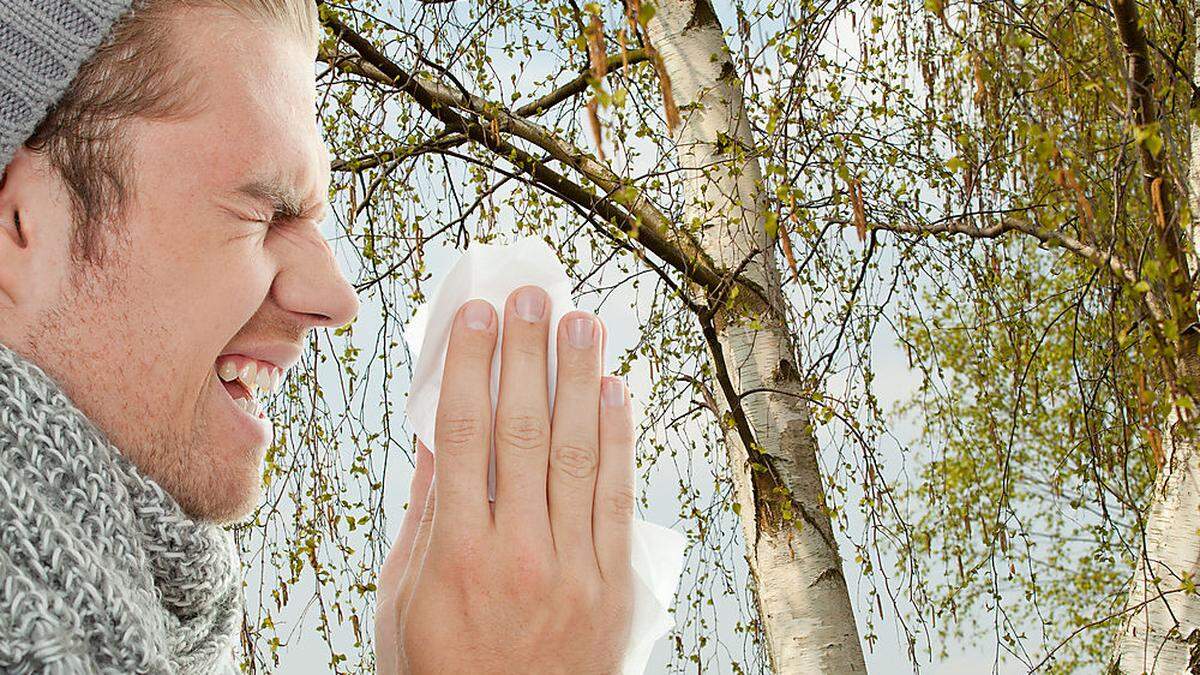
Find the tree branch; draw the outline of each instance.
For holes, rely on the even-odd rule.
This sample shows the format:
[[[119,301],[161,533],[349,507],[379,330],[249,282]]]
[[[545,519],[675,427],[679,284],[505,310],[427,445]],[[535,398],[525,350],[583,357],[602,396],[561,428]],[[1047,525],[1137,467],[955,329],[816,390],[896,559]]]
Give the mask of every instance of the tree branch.
[[[468,140],[465,136],[458,134],[440,134],[422,143],[401,146],[388,150],[382,150],[357,157],[342,159],[335,159],[331,161],[330,170],[334,172],[359,172],[399,160],[408,159],[432,152],[440,152],[460,145]]]
[[[969,224],[964,218],[957,217],[926,224],[877,223],[872,225],[873,229],[898,233],[922,235],[957,234],[977,239],[996,239],[1009,232],[1020,232],[1033,237],[1045,244],[1060,247],[1086,260],[1101,269],[1107,270],[1120,282],[1134,286],[1141,280],[1128,264],[1113,254],[1099,249],[1065,233],[1041,228],[1024,219],[1013,216],[1004,216],[994,225],[982,227]],[[1160,329],[1167,319],[1167,310],[1153,290],[1144,293],[1147,309]]]
[[[713,266],[710,259],[689,236],[682,242],[687,248],[682,248],[662,234],[671,225],[641,193],[622,181],[606,167],[532,123],[515,117],[501,106],[470,95],[460,96],[443,86],[418,80],[378,51],[367,39],[350,29],[322,4],[321,21],[337,38],[352,47],[364,60],[384,77],[382,81],[410,95],[420,106],[445,125],[448,132],[458,132],[483,145],[530,176],[543,187],[571,202],[591,209],[636,240],[645,248],[707,292],[710,307],[723,303],[731,287],[739,285],[769,304],[762,289],[742,278],[738,272],[723,274]],[[750,456],[762,461],[777,482],[770,458],[761,455],[744,409],[729,376],[723,353],[717,344],[712,356],[721,385],[729,399],[735,427]],[[563,164],[578,171],[616,199],[601,197],[550,168],[546,163],[500,138],[501,128],[537,145]],[[488,127],[460,115],[451,108],[465,108],[492,121]],[[715,327],[705,317],[698,314],[712,352]]]
[[[590,73],[585,71],[572,80],[532,102],[515,109],[514,114],[520,117],[533,117],[541,114],[561,102],[586,90],[589,83]],[[624,66],[632,65],[648,60],[647,53],[642,49],[634,49],[607,57],[606,72],[612,72]]]
[[[623,181],[607,167],[533,123],[516,117],[499,105],[471,95],[464,95],[440,84],[421,81],[379,52],[370,41],[348,27],[322,3],[321,21],[339,39],[354,49],[370,68],[359,67],[357,72],[406,93],[419,105],[446,126],[447,131],[460,133],[488,148],[560,195],[594,210],[686,277],[718,298],[723,298],[733,283],[741,284],[755,294],[762,295],[760,289],[743,279],[728,280],[714,268],[707,255],[689,239],[673,240],[666,236],[670,224],[642,193]],[[545,162],[501,139],[499,133],[503,129],[545,150],[552,158],[581,173],[610,196],[601,197],[547,166]],[[488,126],[461,116],[454,108],[476,114],[490,121]],[[339,67],[344,67],[344,59],[339,59]]]
[[[1160,242],[1176,267],[1168,276],[1168,287],[1178,300],[1170,305],[1180,307],[1179,326],[1187,326],[1196,321],[1196,311],[1192,298],[1189,268],[1184,248],[1184,234],[1178,221],[1172,185],[1162,163],[1146,142],[1142,141],[1137,144],[1142,168],[1145,191],[1155,212]],[[1154,93],[1155,76],[1150,62],[1146,35],[1141,24],[1136,0],[1110,0],[1110,5],[1126,59],[1126,83],[1128,102],[1137,129],[1141,131],[1161,122]]]

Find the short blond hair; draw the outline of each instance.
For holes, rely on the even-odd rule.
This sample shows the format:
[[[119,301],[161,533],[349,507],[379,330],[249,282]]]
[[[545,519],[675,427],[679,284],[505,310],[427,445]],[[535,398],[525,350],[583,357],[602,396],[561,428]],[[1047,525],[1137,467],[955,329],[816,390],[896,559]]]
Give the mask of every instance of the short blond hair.
[[[123,220],[128,202],[132,168],[128,149],[121,136],[122,123],[130,118],[169,119],[186,115],[194,106],[192,80],[179,65],[179,56],[173,47],[170,22],[177,12],[189,8],[224,8],[248,18],[276,22],[309,44],[315,57],[320,30],[315,0],[135,0],[133,9],[114,25],[106,42],[83,64],[69,87],[24,145],[46,154],[52,166],[60,172],[72,202],[73,226],[71,256],[78,262],[102,263],[109,236]]]

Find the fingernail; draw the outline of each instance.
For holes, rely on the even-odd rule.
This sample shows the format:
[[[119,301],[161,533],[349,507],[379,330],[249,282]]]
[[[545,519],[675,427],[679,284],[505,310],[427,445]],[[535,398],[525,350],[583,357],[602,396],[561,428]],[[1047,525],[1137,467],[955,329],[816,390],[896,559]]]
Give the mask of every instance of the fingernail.
[[[568,321],[567,330],[568,341],[571,346],[578,349],[585,349],[593,346],[595,339],[595,323],[592,317],[578,317]]]
[[[622,381],[616,377],[605,377],[602,386],[602,400],[605,406],[610,407],[620,407],[624,405],[625,401],[624,386]]]
[[[519,291],[515,300],[515,310],[518,316],[522,319],[529,322],[536,322],[541,320],[544,313],[545,303],[545,297],[543,293],[540,289],[529,287]]]
[[[486,330],[490,327],[492,320],[492,311],[490,306],[486,301],[480,300],[475,300],[466,304],[463,313],[463,318],[467,327],[473,330]]]

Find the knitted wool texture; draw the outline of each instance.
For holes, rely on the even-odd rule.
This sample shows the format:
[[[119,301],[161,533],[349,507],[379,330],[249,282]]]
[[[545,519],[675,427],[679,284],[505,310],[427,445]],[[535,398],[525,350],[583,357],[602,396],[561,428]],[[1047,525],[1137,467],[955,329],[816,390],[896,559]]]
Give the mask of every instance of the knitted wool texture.
[[[131,0],[0,0],[0,169],[7,166],[16,150],[30,137],[51,106],[58,102],[81,66],[94,52],[107,36],[113,23],[131,7]]]
[[[234,646],[240,625],[242,602],[238,553],[230,531],[218,525],[190,519],[170,495],[126,459],[40,368],[0,344],[0,673],[236,673]]]

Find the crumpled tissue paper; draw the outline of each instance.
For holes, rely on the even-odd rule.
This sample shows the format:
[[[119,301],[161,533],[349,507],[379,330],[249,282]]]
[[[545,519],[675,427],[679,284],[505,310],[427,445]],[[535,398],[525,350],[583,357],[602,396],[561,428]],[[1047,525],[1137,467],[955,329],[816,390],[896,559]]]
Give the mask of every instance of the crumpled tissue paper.
[[[450,329],[458,308],[468,300],[479,298],[488,301],[496,309],[501,331],[491,373],[493,413],[499,387],[500,343],[503,339],[503,311],[508,296],[519,287],[536,284],[546,290],[550,299],[550,327],[547,387],[553,402],[556,364],[555,351],[557,325],[562,316],[574,309],[569,278],[553,251],[541,240],[529,237],[507,245],[474,244],[449,270],[427,304],[418,309],[404,332],[411,352],[415,357],[412,384],[405,411],[418,438],[434,453],[435,418]],[[682,572],[686,540],[679,532],[635,518],[632,531],[631,563],[636,587],[630,638],[623,666],[623,675],[642,675],[656,640],[667,634],[674,623],[669,610]],[[489,464],[489,499],[494,500],[494,453]]]

